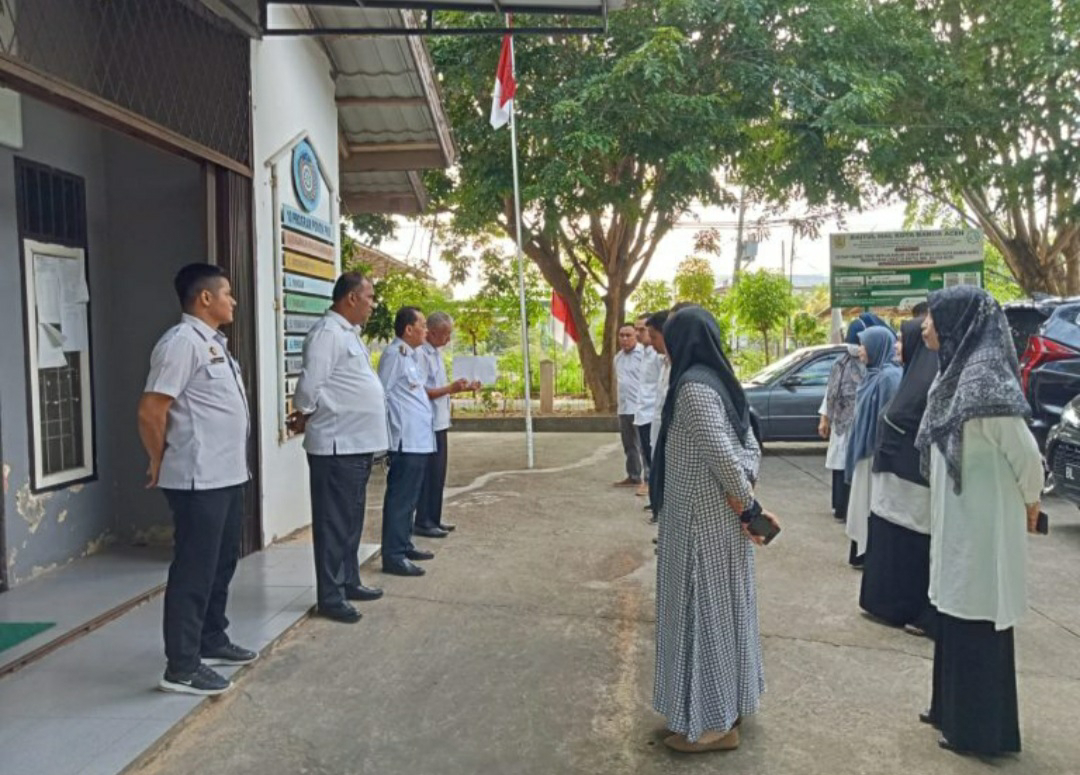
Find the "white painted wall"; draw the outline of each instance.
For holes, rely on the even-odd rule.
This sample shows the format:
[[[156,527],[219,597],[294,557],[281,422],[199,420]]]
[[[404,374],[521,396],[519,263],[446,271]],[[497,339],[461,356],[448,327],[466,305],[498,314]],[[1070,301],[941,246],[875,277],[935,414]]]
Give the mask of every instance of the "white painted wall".
[[[274,308],[276,280],[275,230],[281,213],[273,213],[273,193],[268,160],[303,131],[326,167],[325,172],[336,190],[339,177],[337,148],[338,126],[334,90],[328,57],[314,40],[299,38],[268,39],[252,42],[252,93],[253,97],[255,246],[261,443],[263,536],[266,545],[310,523],[308,469],[300,438],[281,443],[279,435],[278,360],[277,327]],[[291,184],[291,153],[285,153],[277,166],[279,201],[297,207]],[[272,26],[296,25],[291,8],[270,6]],[[332,221],[331,200],[336,195],[326,186],[316,216]]]

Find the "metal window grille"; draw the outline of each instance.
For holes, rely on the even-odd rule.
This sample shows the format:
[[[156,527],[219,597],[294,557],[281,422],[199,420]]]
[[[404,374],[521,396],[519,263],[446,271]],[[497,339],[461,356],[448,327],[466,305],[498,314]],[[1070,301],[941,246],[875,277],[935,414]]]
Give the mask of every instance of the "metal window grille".
[[[60,79],[137,114],[242,164],[250,163],[250,85],[249,40],[197,4],[179,0],[0,0],[0,54]]]
[[[20,161],[16,168],[21,237],[35,240],[84,248],[86,244],[85,185],[81,178],[48,168]],[[82,403],[82,363],[78,353],[65,353],[67,364],[61,367],[38,369],[40,418],[38,432],[42,449],[42,476],[84,467],[86,463],[84,451],[84,417]]]

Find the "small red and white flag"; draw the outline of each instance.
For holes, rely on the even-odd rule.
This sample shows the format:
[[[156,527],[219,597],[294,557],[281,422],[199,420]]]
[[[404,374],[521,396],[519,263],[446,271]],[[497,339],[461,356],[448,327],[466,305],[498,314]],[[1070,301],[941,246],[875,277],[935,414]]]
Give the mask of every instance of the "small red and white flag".
[[[579,335],[568,304],[558,293],[552,290],[551,305],[551,312],[553,319],[553,331],[556,341],[560,342],[564,349],[571,347],[569,340],[576,344],[579,340]]]
[[[514,78],[513,44],[511,35],[504,35],[495,81],[491,115],[490,121],[493,128],[497,129],[510,122],[513,109],[513,101],[516,91],[516,82]]]

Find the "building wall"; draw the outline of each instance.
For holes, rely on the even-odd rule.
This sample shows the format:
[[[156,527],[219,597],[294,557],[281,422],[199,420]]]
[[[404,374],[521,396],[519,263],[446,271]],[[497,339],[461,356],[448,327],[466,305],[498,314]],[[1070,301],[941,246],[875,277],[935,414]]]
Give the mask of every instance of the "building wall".
[[[189,263],[206,261],[205,191],[201,165],[105,130],[109,250],[106,258],[111,300],[107,321],[108,335],[98,336],[107,356],[101,362],[106,390],[97,392],[98,413],[111,419],[112,427],[108,437],[99,436],[98,445],[109,444],[110,469],[101,471],[103,480],[107,477],[117,496],[113,528],[119,541],[163,543],[171,542],[171,519],[162,494],[145,488],[146,455],[136,431],[136,407],[145,383],[152,349],[160,335],[179,320],[180,308],[172,283],[177,269]]]
[[[14,160],[16,156],[83,177],[86,184],[91,345],[95,394],[101,394],[103,369],[98,357],[101,331],[110,307],[110,296],[106,280],[108,223],[105,189],[105,152],[102,134],[89,122],[23,97],[22,104],[24,148],[18,151],[0,147],[0,332],[0,364],[0,441],[4,470],[4,508],[9,583],[13,585],[82,553],[92,552],[101,545],[110,527],[112,496],[110,484],[104,480],[36,496],[30,492],[31,444],[28,425],[28,385],[25,352],[24,289],[17,219]],[[97,418],[98,470],[112,463],[107,445],[101,443],[111,429],[108,416]]]
[[[110,541],[167,535],[168,514],[160,494],[146,491],[143,486],[146,462],[135,429],[135,409],[154,339],[178,317],[171,279],[177,265],[205,258],[199,165],[148,147],[77,116],[24,97],[22,103],[25,147],[18,151],[0,147],[0,332],[0,413],[0,441],[4,470],[4,509],[9,583],[15,585],[76,557],[96,551]],[[91,338],[98,481],[39,495],[30,493],[30,447],[24,329],[23,283],[16,217],[14,157],[18,156],[81,176],[86,184]]]
[[[252,42],[256,269],[257,283],[260,392],[263,538],[267,544],[310,523],[310,509],[307,464],[299,438],[282,442],[279,436],[278,357],[277,325],[274,314],[276,278],[275,231],[280,213],[273,213],[273,189],[267,161],[303,132],[326,166],[325,175],[330,181],[338,181],[337,114],[329,60],[315,40],[296,39],[268,39]],[[280,201],[296,206],[291,184],[291,155],[286,152],[276,166]],[[325,187],[319,218],[331,220],[330,200],[333,194]],[[288,8],[270,7],[272,15],[292,14]],[[296,23],[286,18],[271,18],[271,24]]]

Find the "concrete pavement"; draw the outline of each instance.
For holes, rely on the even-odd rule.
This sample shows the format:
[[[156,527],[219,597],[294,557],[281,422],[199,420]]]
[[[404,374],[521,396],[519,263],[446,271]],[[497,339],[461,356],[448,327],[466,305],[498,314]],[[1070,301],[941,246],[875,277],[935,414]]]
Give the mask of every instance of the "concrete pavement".
[[[439,553],[422,579],[390,578],[369,567],[364,580],[386,587],[386,599],[363,606],[364,620],[353,627],[313,619],[298,628],[243,676],[236,691],[208,706],[135,771],[141,773],[258,773],[265,775],[364,773],[467,775],[475,773],[837,773],[1080,773],[1080,631],[1080,512],[1064,503],[1049,504],[1053,535],[1031,539],[1031,613],[1017,634],[1024,754],[989,764],[939,751],[935,733],[915,719],[928,703],[932,644],[870,621],[856,605],[860,575],[846,566],[847,540],[828,512],[828,486],[821,449],[777,446],[765,456],[760,499],[784,519],[781,539],[759,553],[758,582],[768,688],[761,713],[743,726],[743,746],[734,753],[691,756],[669,753],[660,743],[665,721],[651,712],[655,561],[641,498],[609,485],[623,475],[614,437],[590,434],[537,436],[539,466],[560,471],[491,474],[523,467],[522,438],[511,434],[453,434],[447,518],[460,526],[448,540],[423,542]],[[369,532],[377,536],[377,508],[371,509]]]

